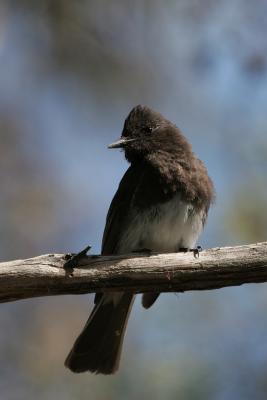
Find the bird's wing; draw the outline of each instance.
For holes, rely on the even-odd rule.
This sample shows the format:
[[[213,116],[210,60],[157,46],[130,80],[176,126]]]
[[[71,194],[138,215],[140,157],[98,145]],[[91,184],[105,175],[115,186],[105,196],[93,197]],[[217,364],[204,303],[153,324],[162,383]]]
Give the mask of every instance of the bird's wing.
[[[117,191],[110,205],[106,220],[106,222],[102,242],[101,254],[106,255],[117,254],[119,243],[127,225],[129,222],[129,216],[131,207],[136,190],[142,179],[142,170],[137,167],[130,166],[124,175],[120,183]],[[95,296],[95,304],[99,302],[104,293],[98,292]]]
[[[138,167],[130,166],[123,177],[116,193],[112,201],[107,215],[105,228],[102,241],[102,247],[101,254],[104,255],[116,254],[118,250],[118,246],[126,226],[129,222],[129,215],[134,196],[137,188],[140,184],[140,180],[142,180],[142,170]]]

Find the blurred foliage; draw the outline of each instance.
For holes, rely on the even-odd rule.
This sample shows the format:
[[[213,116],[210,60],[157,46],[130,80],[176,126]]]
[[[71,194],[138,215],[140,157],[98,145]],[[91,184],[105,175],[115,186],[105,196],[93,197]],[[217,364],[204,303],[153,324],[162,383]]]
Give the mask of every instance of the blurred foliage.
[[[228,212],[226,214],[226,222],[228,227],[236,241],[239,239],[239,243],[243,241],[247,243],[251,243],[259,241],[265,241],[267,237],[267,215],[266,211],[267,199],[267,192],[263,182],[257,185],[253,179],[251,184],[243,188],[241,186],[239,189],[233,196]]]
[[[48,252],[76,251],[91,243],[95,252],[99,251],[106,211],[126,165],[119,154],[106,152],[106,145],[120,135],[123,121],[131,107],[139,103],[147,104],[160,111],[180,126],[193,145],[196,152],[206,163],[217,189],[217,202],[211,213],[201,244],[209,246],[266,240],[267,223],[266,214],[267,128],[266,117],[267,83],[266,39],[267,29],[267,4],[265,0],[247,1],[175,0],[167,2],[160,0],[109,1],[105,0],[2,0],[0,4],[0,167],[1,181],[0,204],[0,259],[24,258]],[[115,377],[93,376],[89,374],[73,375],[62,366],[65,357],[89,313],[88,296],[41,299],[1,305],[0,353],[2,360],[0,371],[0,390],[2,399],[93,399],[100,400],[145,398],[235,400],[266,399],[267,329],[265,314],[267,298],[265,285],[252,285],[202,293],[187,293],[177,296],[163,295],[149,313],[142,309],[137,301],[130,319],[120,371]]]

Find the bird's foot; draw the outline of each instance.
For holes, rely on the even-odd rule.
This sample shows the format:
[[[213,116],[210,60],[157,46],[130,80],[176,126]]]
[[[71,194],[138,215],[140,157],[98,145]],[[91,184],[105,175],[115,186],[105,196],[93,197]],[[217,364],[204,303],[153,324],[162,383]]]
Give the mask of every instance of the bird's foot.
[[[202,247],[200,246],[195,247],[197,248],[186,248],[180,247],[178,251],[181,252],[193,252],[194,257],[197,258],[198,258],[201,251],[202,251]]]
[[[63,268],[68,271],[71,271],[78,266],[80,260],[84,258],[89,250],[91,249],[91,246],[87,246],[87,247],[78,253],[69,253],[65,255],[65,259],[66,261],[64,264]]]

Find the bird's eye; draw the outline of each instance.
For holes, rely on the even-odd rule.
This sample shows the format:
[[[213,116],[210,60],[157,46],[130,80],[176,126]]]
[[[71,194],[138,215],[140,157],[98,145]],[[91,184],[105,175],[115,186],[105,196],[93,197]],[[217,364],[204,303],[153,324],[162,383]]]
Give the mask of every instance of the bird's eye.
[[[150,133],[152,132],[153,128],[150,126],[144,126],[143,129],[144,132],[149,134]]]

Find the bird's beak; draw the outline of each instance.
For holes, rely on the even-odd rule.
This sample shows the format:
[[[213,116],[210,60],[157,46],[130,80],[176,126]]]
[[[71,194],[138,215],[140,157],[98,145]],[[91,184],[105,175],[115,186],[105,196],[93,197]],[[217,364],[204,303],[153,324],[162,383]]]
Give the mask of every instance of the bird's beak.
[[[118,148],[122,148],[129,143],[134,141],[137,139],[123,137],[113,143],[109,145],[108,146],[109,149]]]

